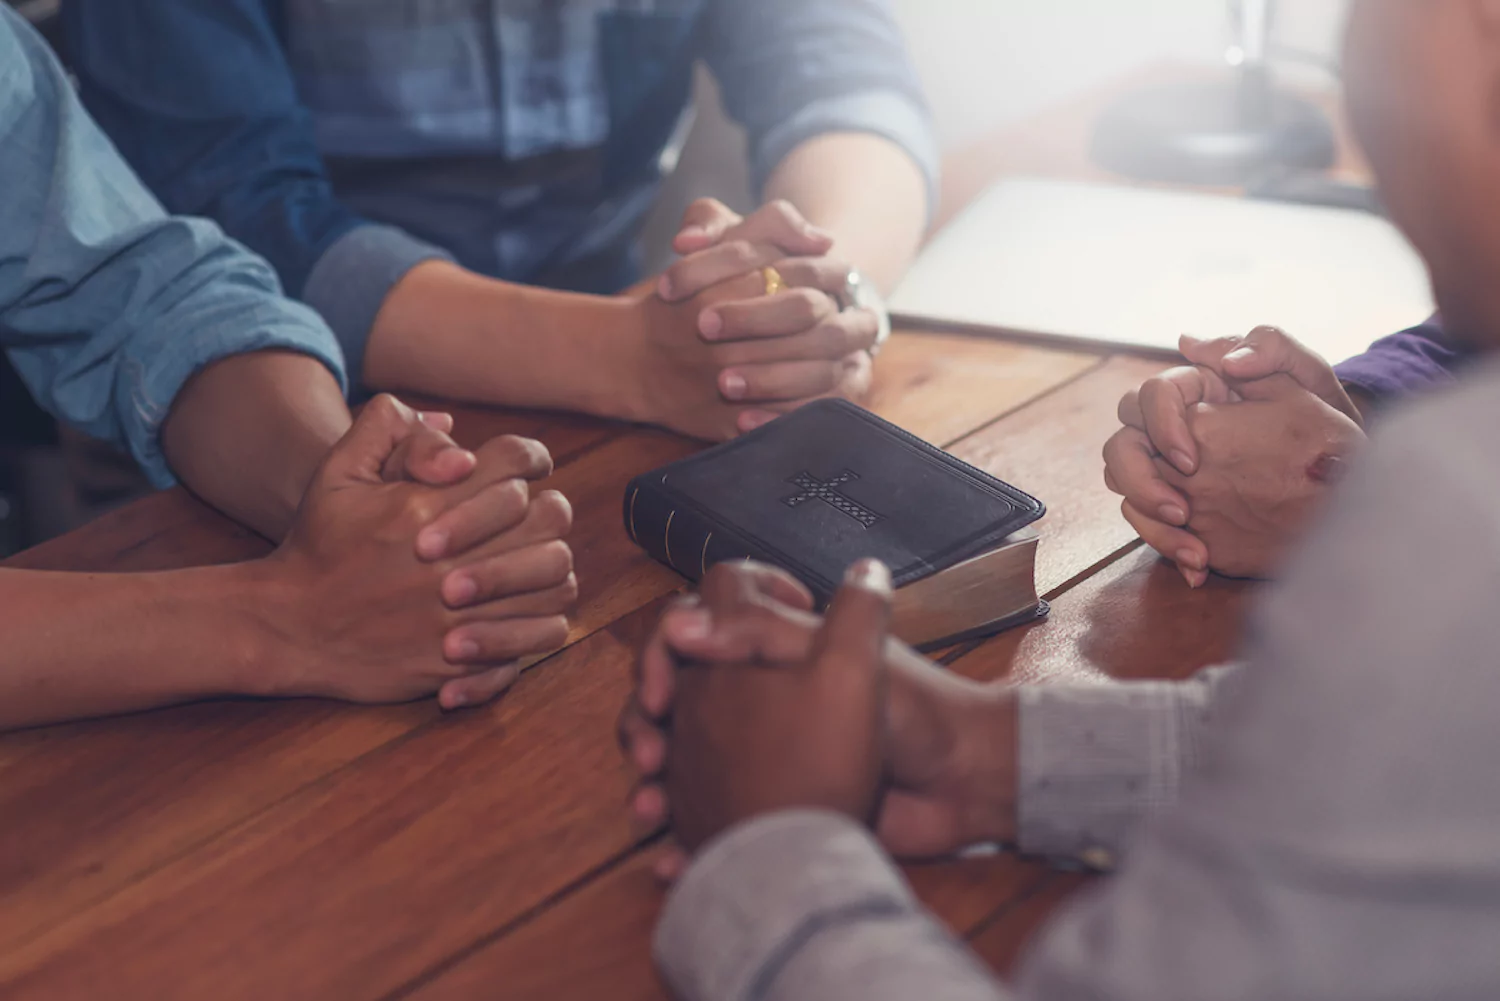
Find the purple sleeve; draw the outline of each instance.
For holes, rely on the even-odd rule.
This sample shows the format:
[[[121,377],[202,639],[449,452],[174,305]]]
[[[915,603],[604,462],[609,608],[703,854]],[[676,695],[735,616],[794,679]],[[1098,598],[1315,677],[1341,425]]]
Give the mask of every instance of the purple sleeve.
[[[1335,367],[1336,373],[1343,383],[1361,390],[1382,401],[1448,385],[1454,381],[1454,369],[1467,358],[1468,351],[1452,341],[1444,331],[1439,315],[1425,323],[1378,340],[1364,353]]]

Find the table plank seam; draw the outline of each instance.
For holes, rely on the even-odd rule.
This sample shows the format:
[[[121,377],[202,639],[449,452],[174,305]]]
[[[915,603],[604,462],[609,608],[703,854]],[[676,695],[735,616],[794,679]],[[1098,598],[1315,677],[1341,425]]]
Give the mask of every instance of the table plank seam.
[[[999,906],[962,933],[963,940],[971,941],[983,934],[995,924],[1054,886],[1066,876],[1064,872],[1054,869],[1042,877],[1029,884],[1023,892],[1006,898]]]
[[[1042,596],[1048,602],[1054,601],[1065,593],[1082,584],[1097,574],[1144,547],[1144,540],[1137,538],[1121,547],[1052,589]]]
[[[400,1001],[461,964],[475,954],[541,916],[573,895],[627,864],[665,839],[666,829],[659,830],[614,854],[499,926],[480,935],[385,994],[380,995],[375,1001]]]
[[[554,471],[579,461],[596,451],[613,444],[629,435],[636,429],[630,426],[614,429],[609,433],[595,440],[579,446],[569,451],[561,452],[553,457]]]
[[[76,919],[91,910],[101,906],[190,856],[250,825],[271,811],[307,792],[333,782],[342,773],[371,756],[413,739],[435,722],[441,722],[441,718],[417,724],[407,731],[369,749],[308,781],[289,789],[286,793],[174,852],[165,855],[157,862],[142,870],[110,891],[88,901],[75,910],[61,915],[50,922],[34,926],[26,934],[10,942],[10,949],[16,950],[29,944]]]

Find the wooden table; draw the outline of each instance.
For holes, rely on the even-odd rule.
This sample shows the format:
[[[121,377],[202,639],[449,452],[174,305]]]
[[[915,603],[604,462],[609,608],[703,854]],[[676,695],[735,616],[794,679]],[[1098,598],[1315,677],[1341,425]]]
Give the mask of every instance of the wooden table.
[[[551,484],[572,498],[581,599],[569,644],[492,706],[445,716],[430,702],[384,709],[319,702],[217,702],[0,737],[0,997],[36,999],[277,999],[660,999],[647,945],[662,896],[648,869],[661,837],[631,831],[623,806],[631,779],[614,746],[613,722],[628,693],[631,658],[667,598],[684,583],[627,541],[619,506],[627,479],[696,447],[667,433],[566,416],[460,408],[457,435],[469,445],[498,433],[524,433],[546,442],[558,462]],[[873,410],[1047,501],[1038,583],[1054,606],[1050,621],[949,652],[950,668],[973,679],[1029,681],[1182,676],[1231,654],[1245,589],[1217,578],[1196,592],[1142,548],[1101,483],[1100,447],[1115,426],[1115,401],[1161,365],[1146,358],[902,330],[879,360]],[[12,561],[12,565],[115,573],[238,560],[263,554],[266,544],[175,490],[151,497]],[[1081,882],[1038,863],[998,856],[911,867],[920,897],[1002,971],[1041,918]],[[1079,144],[1091,106],[1087,101],[973,150],[955,169],[957,201],[1029,150],[1067,174],[1084,171]]]

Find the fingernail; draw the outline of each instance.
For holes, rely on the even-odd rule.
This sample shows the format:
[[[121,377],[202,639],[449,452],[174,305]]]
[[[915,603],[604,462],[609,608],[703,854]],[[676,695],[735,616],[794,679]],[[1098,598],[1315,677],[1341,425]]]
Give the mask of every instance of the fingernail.
[[[477,464],[477,456],[472,452],[459,447],[454,446],[443,449],[442,455],[453,454],[459,457],[462,462],[466,465],[471,464]]]
[[[705,310],[699,316],[699,331],[706,338],[714,338],[723,330],[723,320],[721,314],[714,310]]]
[[[1171,450],[1170,454],[1173,463],[1179,470],[1185,474],[1191,474],[1194,470],[1194,459],[1181,449]]]
[[[680,238],[694,239],[702,237],[706,235],[706,231],[703,226],[695,225],[691,225],[683,228],[679,233]]]
[[[1186,523],[1187,517],[1186,512],[1181,508],[1173,504],[1164,504],[1159,508],[1158,512],[1163,521],[1175,525],[1182,525]]]
[[[449,577],[445,584],[445,589],[447,600],[450,605],[458,605],[465,604],[472,600],[478,593],[478,585],[472,578],[466,575],[457,575]]]
[[[1249,347],[1242,347],[1226,354],[1223,360],[1227,363],[1250,359],[1254,354],[1254,349]]]
[[[457,709],[462,707],[467,704],[467,697],[462,693],[456,693],[448,697],[448,707],[451,709]]]
[[[459,640],[453,648],[455,659],[465,660],[477,657],[480,651],[477,641],[471,639],[466,638]]]
[[[437,559],[444,555],[450,540],[449,532],[441,529],[425,529],[419,535],[417,542],[418,554],[427,559]]]
[[[723,393],[728,399],[735,400],[743,398],[747,391],[747,383],[744,377],[738,373],[730,371],[724,374],[722,380]]]
[[[1176,552],[1175,559],[1178,564],[1196,571],[1201,571],[1205,568],[1202,556],[1195,550],[1184,548]]]
[[[813,239],[823,241],[830,241],[834,238],[829,231],[820,227],[809,224],[805,230],[807,236]]]
[[[878,593],[885,594],[891,590],[891,577],[889,568],[882,561],[871,559],[857,561],[846,570],[845,583],[851,586]]]

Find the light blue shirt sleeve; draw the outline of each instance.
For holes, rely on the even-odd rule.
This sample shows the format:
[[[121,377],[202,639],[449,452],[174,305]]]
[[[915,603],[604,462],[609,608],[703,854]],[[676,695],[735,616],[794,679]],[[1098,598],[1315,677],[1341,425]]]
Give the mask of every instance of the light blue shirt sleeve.
[[[711,0],[701,54],[719,82],[726,111],[748,131],[753,186],[758,193],[783,159],[803,142],[826,133],[855,132],[881,136],[905,150],[925,176],[930,212],[937,204],[941,154],[926,99],[890,0],[756,0]]]
[[[159,445],[159,431],[178,392],[191,376],[209,364],[232,355],[264,349],[292,350],[319,358],[346,387],[342,353],[328,328],[310,309],[283,299],[273,270],[206,221],[168,217],[82,109],[64,73],[43,40],[7,6],[0,4],[0,299],[0,344],[40,404],[56,417],[90,435],[128,447],[156,486],[174,482]]]

